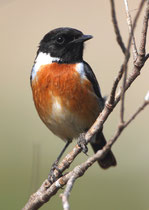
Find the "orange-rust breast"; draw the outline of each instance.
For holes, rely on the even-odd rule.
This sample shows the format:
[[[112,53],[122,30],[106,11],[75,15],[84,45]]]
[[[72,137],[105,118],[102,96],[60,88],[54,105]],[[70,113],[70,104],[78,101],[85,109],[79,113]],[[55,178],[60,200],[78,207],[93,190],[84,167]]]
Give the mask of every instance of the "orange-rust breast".
[[[32,88],[34,101],[35,105],[40,117],[43,121],[49,128],[52,132],[59,136],[63,139],[74,138],[78,136],[82,132],[86,129],[90,127],[97,117],[100,111],[101,111],[96,94],[95,94],[91,83],[86,77],[82,78],[77,70],[76,70],[77,64],[63,64],[54,63],[41,66],[34,79],[32,82]]]

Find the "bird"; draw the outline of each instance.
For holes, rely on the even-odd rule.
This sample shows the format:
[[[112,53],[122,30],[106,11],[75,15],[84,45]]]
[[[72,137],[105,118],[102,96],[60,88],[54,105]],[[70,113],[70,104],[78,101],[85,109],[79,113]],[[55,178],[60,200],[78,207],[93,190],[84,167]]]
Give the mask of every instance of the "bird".
[[[84,46],[84,42],[93,38],[93,35],[85,35],[79,30],[69,27],[61,27],[52,30],[46,34],[44,36],[40,42],[31,72],[30,79],[34,103],[40,118],[50,131],[61,139],[66,143],[63,149],[57,159],[57,163],[59,161],[62,155],[68,146],[73,140],[78,138],[80,134],[85,132],[90,128],[104,108],[105,101],[101,94],[100,88],[94,72],[90,66],[83,58]],[[95,153],[103,148],[106,143],[106,140],[101,129],[92,139],[90,143]],[[105,170],[111,166],[116,166],[116,160],[111,150],[110,149],[103,158],[98,160],[99,165]]]

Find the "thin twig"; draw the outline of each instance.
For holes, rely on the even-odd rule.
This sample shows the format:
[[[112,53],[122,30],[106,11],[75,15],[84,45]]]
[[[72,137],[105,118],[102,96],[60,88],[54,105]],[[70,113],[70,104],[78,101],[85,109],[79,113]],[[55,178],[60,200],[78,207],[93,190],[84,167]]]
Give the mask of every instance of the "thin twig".
[[[145,50],[146,46],[146,41],[148,26],[149,9],[149,0],[147,0],[147,4],[143,21],[142,33],[141,34],[141,39],[138,55],[136,62],[135,62],[133,70],[128,77],[127,82],[126,80],[125,90],[123,90],[124,91],[125,91],[130,87],[133,82],[140,74],[140,72],[145,63],[148,58],[148,55],[144,56],[141,55],[144,55]],[[115,99],[115,107],[116,105],[119,101],[121,96],[122,95],[122,90],[120,91],[118,92]],[[142,7],[145,1],[142,1],[140,5]]]
[[[132,122],[143,109],[148,105],[149,105],[149,98],[148,101],[146,100],[145,99],[143,103],[136,111],[130,118],[127,122],[124,123],[119,125],[117,130],[113,138],[110,140],[109,140],[108,144],[109,142],[110,146],[112,146],[118,138],[124,129],[125,128]]]
[[[113,83],[110,95],[107,103],[109,105],[107,106],[112,106],[115,101],[115,96],[118,85],[121,79],[124,72],[124,68],[126,72],[127,70],[127,66],[129,59],[129,54],[131,45],[132,35],[131,33],[129,36],[126,52],[125,50],[125,58],[123,63],[121,67],[119,73],[118,71],[118,75]],[[144,0],[142,0],[140,5],[139,8],[139,9],[135,17],[134,22],[132,28],[132,32],[133,32],[136,26],[136,23],[140,14],[142,8],[144,3]],[[123,112],[124,108],[122,105],[122,109],[121,114],[122,112],[121,120],[123,123]],[[118,95],[122,95],[123,93],[123,96],[124,98],[124,91],[122,92],[122,90],[121,90]],[[118,100],[115,104],[116,105],[119,100],[121,98],[117,98]],[[125,83],[123,83],[124,87],[125,85]],[[125,74],[125,78],[126,80],[126,76]],[[122,87],[123,91],[124,89]],[[125,80],[123,81],[125,82]]]
[[[138,53],[137,53],[137,47],[136,48],[135,37],[134,37],[134,34],[132,33],[132,19],[130,14],[130,12],[128,7],[128,3],[127,0],[124,0],[124,4],[125,4],[126,15],[127,15],[127,23],[128,23],[129,34],[131,34],[132,33],[132,52],[133,52],[133,61],[135,62],[137,58]]]
[[[136,26],[137,21],[142,10],[143,6],[145,2],[145,0],[142,0],[139,6],[139,9],[135,17],[133,24],[131,28],[131,30],[128,42],[127,49],[124,62],[123,67],[124,75],[122,89],[121,101],[120,114],[120,119],[121,123],[124,123],[124,109],[125,95],[125,91],[127,76],[128,63],[129,59],[129,53],[131,45],[131,43],[133,36],[134,30]]]
[[[123,53],[125,54],[126,50],[126,48],[122,39],[122,36],[121,36],[117,20],[116,16],[115,5],[114,0],[110,0],[111,6],[111,10],[112,20],[114,28],[115,33],[116,35],[116,39]]]
[[[122,77],[123,73],[123,65],[122,65],[119,71],[117,76],[114,81],[112,86],[110,95],[108,100],[108,104],[111,104],[113,107],[113,105],[115,101],[115,96],[118,85]]]
[[[146,47],[147,32],[148,28],[149,14],[149,0],[145,1],[147,2],[146,10],[145,11],[145,15],[143,21],[143,25],[141,35],[142,35],[139,49],[139,55],[143,60],[146,54],[146,50],[145,45]]]
[[[64,193],[63,192],[60,196],[62,200],[63,209],[65,210],[69,210],[70,208],[69,202],[68,201],[70,194],[71,191],[76,179],[77,179],[77,174],[76,173],[72,173],[72,175],[70,179],[68,180]]]
[[[139,113],[149,104],[149,101],[144,101],[144,104],[143,102],[142,106],[139,107],[137,111],[133,114],[131,118],[125,123],[125,127],[127,127],[132,121],[133,120],[134,120]]]

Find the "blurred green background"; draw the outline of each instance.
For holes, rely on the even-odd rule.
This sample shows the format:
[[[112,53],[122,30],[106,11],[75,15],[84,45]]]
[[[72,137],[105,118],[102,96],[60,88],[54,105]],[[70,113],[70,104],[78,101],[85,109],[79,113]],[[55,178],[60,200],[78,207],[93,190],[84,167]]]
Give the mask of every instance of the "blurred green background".
[[[53,135],[44,125],[39,118],[34,107],[29,78],[37,48],[39,42],[45,33],[57,27],[64,26],[74,27],[81,30],[87,34],[91,34],[95,37],[87,43],[84,58],[92,67],[99,81],[103,95],[108,95],[114,79],[117,73],[123,60],[123,56],[116,42],[110,15],[110,6],[109,1],[87,0],[66,0],[62,1],[40,0],[0,0],[0,44],[1,48],[0,77],[0,124],[0,190],[0,209],[13,210],[21,209],[27,201],[30,194],[36,190],[47,176],[51,165],[64,145],[62,141]],[[99,168],[97,164],[90,168],[86,174],[76,182],[70,197],[71,210],[79,209],[125,210],[149,210],[149,138],[147,133],[149,126],[149,108],[147,107],[127,129],[123,133],[113,148],[118,164],[116,168],[112,168],[106,171]],[[137,108],[141,104],[146,93],[149,88],[149,79],[148,64],[147,62],[140,76],[128,92],[126,99],[126,107],[125,118],[127,119]],[[116,6],[119,23],[125,43],[128,37],[128,28],[126,22],[125,11],[123,1],[116,0]],[[108,140],[113,135],[119,120],[119,106],[109,118],[104,127],[104,133]],[[59,197],[60,190],[55,197],[40,209],[44,210],[53,209],[62,209],[61,200]],[[133,18],[136,13],[138,6],[138,0],[129,0],[130,11]],[[142,20],[142,14],[137,25],[136,36],[137,46],[139,46],[139,42]],[[82,153],[75,161],[72,167],[88,158]],[[89,156],[93,153],[89,146]],[[67,151],[70,151],[74,144],[72,144]],[[132,64],[130,61],[130,72],[132,68]],[[147,45],[148,53],[149,49]]]

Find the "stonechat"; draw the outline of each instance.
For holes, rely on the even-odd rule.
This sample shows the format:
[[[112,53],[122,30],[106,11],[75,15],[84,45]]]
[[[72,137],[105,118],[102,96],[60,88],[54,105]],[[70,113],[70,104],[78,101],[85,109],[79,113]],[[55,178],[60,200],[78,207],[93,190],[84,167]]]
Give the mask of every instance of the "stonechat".
[[[39,46],[32,70],[30,80],[31,80],[31,84],[35,106],[41,119],[48,128],[56,135],[66,142],[66,144],[58,159],[59,160],[63,152],[72,140],[78,138],[80,134],[87,131],[92,125],[104,107],[104,100],[101,94],[99,85],[95,75],[89,64],[83,60],[83,56],[84,42],[92,38],[92,35],[84,35],[81,31],[67,27],[61,27],[53,30],[46,34],[40,42]],[[90,144],[95,152],[103,148],[103,146],[107,143],[101,129],[93,138]],[[111,150],[98,162],[100,166],[105,169],[116,165],[116,160]]]

